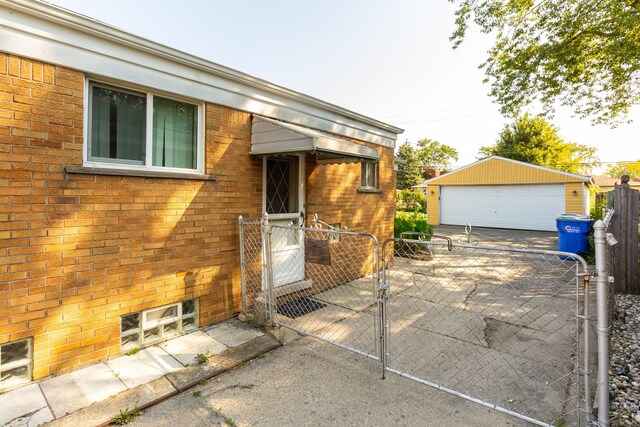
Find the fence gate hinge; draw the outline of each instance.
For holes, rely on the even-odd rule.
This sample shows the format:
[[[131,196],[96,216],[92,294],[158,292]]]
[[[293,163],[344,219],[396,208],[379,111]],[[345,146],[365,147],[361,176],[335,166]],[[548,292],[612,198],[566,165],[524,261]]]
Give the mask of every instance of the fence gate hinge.
[[[388,290],[390,289],[389,285],[382,283],[384,284],[382,284],[378,286],[378,297],[380,301],[383,301],[388,298]]]

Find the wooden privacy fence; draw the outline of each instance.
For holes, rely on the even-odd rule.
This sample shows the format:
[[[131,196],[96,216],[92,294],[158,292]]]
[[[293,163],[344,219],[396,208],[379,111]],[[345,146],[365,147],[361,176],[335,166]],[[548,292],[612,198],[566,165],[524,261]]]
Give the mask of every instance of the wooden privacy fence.
[[[639,229],[640,207],[640,191],[631,189],[628,184],[628,177],[623,177],[622,184],[616,186],[614,190],[608,194],[613,198],[614,212],[608,231],[613,234],[618,243],[610,248],[616,263],[610,266],[614,280],[614,288],[616,293],[626,293],[640,295],[640,263],[639,252],[640,248]]]

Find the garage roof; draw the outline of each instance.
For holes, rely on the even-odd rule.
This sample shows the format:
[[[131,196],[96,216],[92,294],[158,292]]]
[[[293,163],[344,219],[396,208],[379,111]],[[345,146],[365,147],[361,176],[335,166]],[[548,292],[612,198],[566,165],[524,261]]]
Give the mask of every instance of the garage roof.
[[[338,163],[361,161],[375,161],[380,159],[377,149],[372,148],[336,137],[316,130],[290,123],[283,122],[264,117],[254,116],[252,129],[251,148],[250,155],[288,155],[305,153],[316,154],[319,162]]]
[[[497,156],[492,156],[437,177],[430,179],[414,188],[423,188],[429,185],[489,185],[512,184],[535,184],[581,182],[590,183],[590,177],[570,173]]]

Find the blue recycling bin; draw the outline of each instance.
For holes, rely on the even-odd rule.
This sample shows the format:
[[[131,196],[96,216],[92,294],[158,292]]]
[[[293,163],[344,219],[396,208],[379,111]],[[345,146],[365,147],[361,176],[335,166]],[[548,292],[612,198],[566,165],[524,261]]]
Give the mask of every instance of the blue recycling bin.
[[[569,214],[564,214],[556,217],[556,222],[558,233],[558,250],[564,252],[583,254],[587,253],[589,248],[588,237],[591,225],[591,220],[587,215]]]

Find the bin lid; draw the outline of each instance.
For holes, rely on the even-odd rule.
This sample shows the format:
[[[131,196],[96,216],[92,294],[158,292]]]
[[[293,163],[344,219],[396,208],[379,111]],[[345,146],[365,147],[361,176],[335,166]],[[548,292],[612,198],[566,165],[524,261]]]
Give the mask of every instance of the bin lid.
[[[589,216],[581,214],[570,214],[566,213],[558,216],[556,218],[557,221],[565,220],[580,221],[591,221],[591,219]]]

